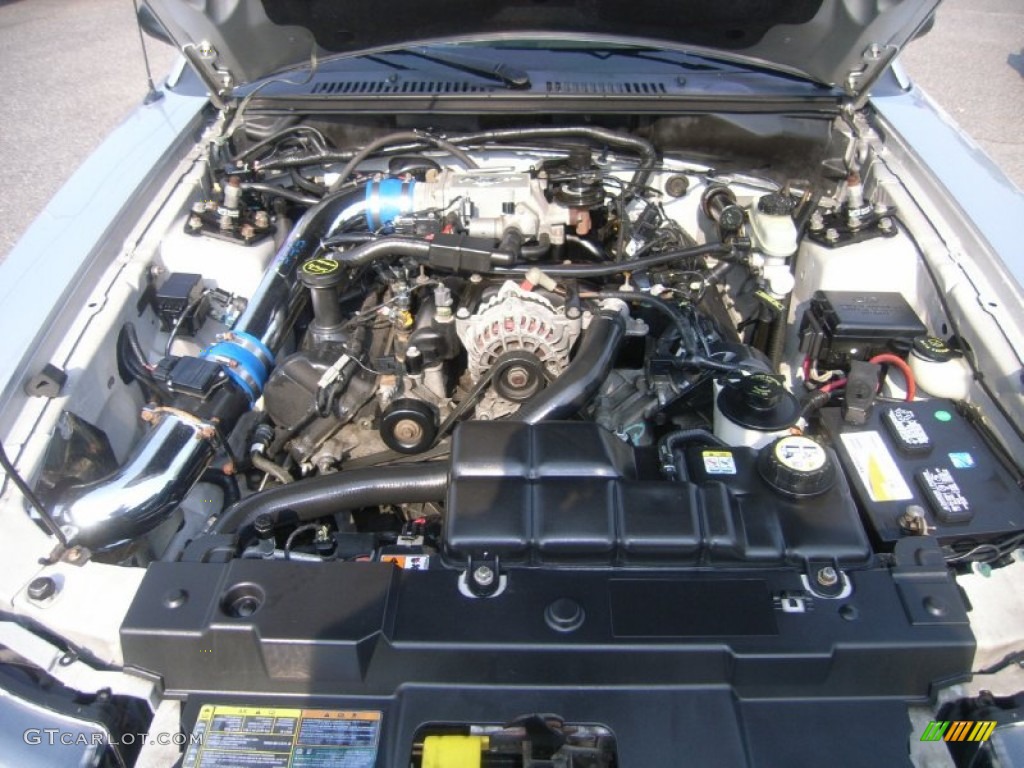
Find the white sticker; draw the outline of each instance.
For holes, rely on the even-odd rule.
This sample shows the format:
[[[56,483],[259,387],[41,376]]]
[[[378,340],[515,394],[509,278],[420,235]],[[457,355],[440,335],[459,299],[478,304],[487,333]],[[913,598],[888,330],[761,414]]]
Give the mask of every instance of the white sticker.
[[[787,436],[777,442],[774,450],[776,459],[784,466],[792,470],[800,472],[812,472],[820,469],[825,466],[827,457],[822,447],[815,441],[803,436]]]
[[[867,490],[872,501],[879,502],[909,500],[913,498],[911,490],[895,462],[892,455],[877,431],[844,433],[840,436],[861,481]]]
[[[393,555],[389,554],[381,557],[381,562],[389,562],[400,568],[408,570],[428,570],[430,565],[430,555]]]
[[[735,475],[737,472],[735,461],[732,453],[728,451],[703,451],[702,454],[705,470],[710,475]]]

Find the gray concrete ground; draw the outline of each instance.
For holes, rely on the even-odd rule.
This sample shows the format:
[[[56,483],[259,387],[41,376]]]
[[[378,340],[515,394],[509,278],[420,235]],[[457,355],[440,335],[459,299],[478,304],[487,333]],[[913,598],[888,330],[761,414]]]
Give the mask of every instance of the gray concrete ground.
[[[0,196],[0,257],[6,254],[42,207],[80,163],[139,102],[146,92],[143,63],[130,0],[0,0],[0,156],[7,192]],[[932,33],[914,43],[903,58],[909,72],[960,123],[1018,184],[1024,189],[1024,17],[1022,0],[945,0]],[[174,52],[159,43],[147,41],[155,74],[162,77],[174,59]]]
[[[934,28],[925,37],[912,43],[902,56],[902,61],[912,78],[946,110],[1023,191],[1024,187],[1024,42],[1024,2],[1020,0],[946,0],[939,10]]]

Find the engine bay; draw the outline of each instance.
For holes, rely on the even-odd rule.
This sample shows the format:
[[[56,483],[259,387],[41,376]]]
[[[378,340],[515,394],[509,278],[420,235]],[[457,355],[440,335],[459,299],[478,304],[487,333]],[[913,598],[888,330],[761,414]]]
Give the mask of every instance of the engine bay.
[[[794,723],[828,698],[847,716],[869,705],[890,713],[970,676],[976,648],[956,576],[1013,566],[1024,538],[1021,472],[981,412],[970,334],[959,327],[921,254],[926,223],[888,164],[879,137],[842,119],[705,117],[596,122],[458,121],[445,129],[349,119],[277,117],[211,128],[153,218],[148,243],[116,279],[123,299],[108,302],[88,376],[99,394],[66,402],[40,454],[36,494],[77,560],[121,571],[144,571],[118,634],[125,665],[160,677],[165,692],[188,703],[186,721],[204,723],[200,705],[302,696],[334,701],[352,697],[387,716],[404,696],[399,739],[421,765],[425,723],[469,723],[499,746],[510,716],[555,710],[580,727],[554,739],[577,766],[659,763],[657,747],[626,738],[639,727],[584,696],[587,689],[659,688],[636,712],[656,711],[670,690],[692,687],[705,698],[694,723],[709,725],[728,685],[750,744],[773,741],[757,715],[772,697],[792,698]],[[906,749],[905,714],[877,730],[879,749]],[[507,727],[535,735],[563,728],[544,718]],[[491,685],[437,705],[438,690]],[[545,687],[551,708],[541,711],[522,686]]]

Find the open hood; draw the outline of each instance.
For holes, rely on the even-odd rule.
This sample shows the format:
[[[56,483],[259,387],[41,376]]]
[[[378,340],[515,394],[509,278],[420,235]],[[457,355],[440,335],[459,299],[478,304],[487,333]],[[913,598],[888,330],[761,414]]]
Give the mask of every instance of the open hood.
[[[852,96],[865,92],[877,75],[930,18],[940,0],[737,0],[727,3],[702,0],[558,0],[554,2],[454,0],[425,3],[415,0],[392,0],[384,10],[380,3],[366,0],[144,0],[175,44],[180,47],[207,82],[220,93],[282,70],[308,63],[313,55],[353,54],[428,43],[494,40],[545,39],[631,43],[690,50],[776,70],[842,89]]]

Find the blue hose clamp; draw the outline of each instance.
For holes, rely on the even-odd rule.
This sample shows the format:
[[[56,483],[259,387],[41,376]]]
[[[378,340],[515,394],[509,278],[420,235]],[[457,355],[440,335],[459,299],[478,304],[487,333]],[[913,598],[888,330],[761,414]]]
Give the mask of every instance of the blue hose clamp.
[[[202,353],[202,357],[221,364],[228,375],[247,395],[252,405],[258,399],[274,364],[274,354],[257,338],[247,333],[239,331],[231,331],[223,336],[220,341],[208,348]]]
[[[406,181],[398,178],[387,178],[377,182],[371,182],[366,185],[366,194],[365,201],[367,226],[371,232],[391,226],[395,218],[401,215],[412,211],[415,180]]]

